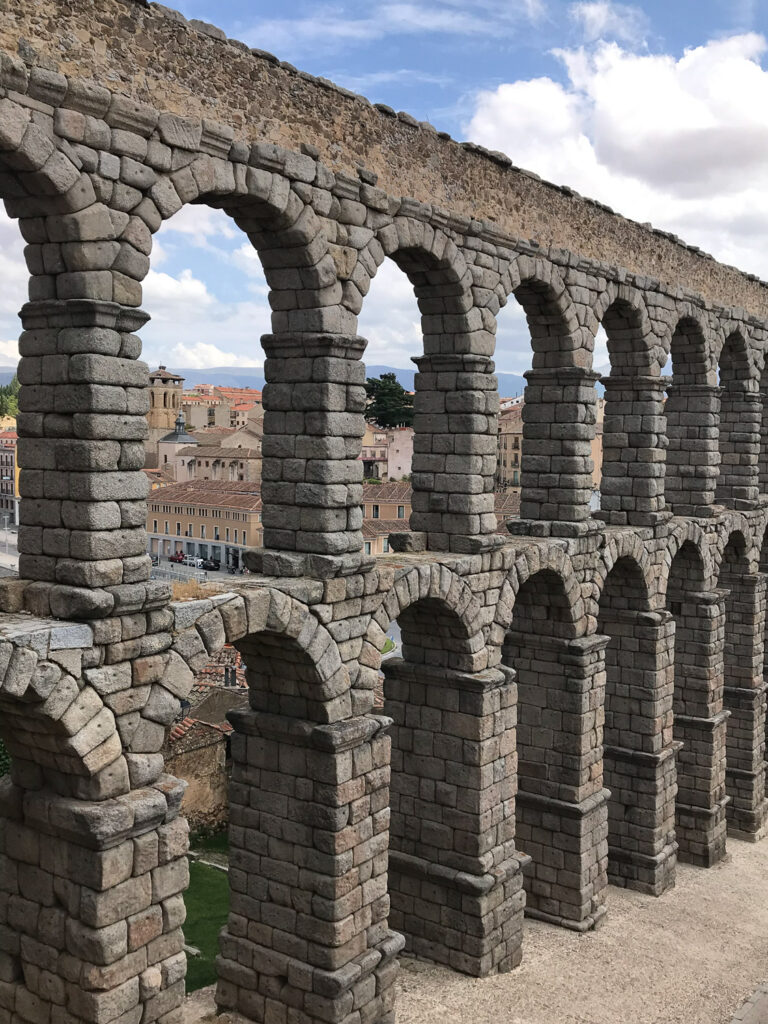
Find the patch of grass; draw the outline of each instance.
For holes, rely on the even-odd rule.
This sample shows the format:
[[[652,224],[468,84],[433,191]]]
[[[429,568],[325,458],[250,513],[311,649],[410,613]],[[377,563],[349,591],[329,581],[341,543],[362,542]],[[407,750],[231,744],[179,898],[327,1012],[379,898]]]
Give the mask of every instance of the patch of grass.
[[[215,959],[219,952],[218,936],[227,919],[229,904],[229,886],[227,873],[192,861],[190,865],[190,885],[185,895],[187,915],[184,931],[186,943],[199,949],[202,955],[195,957],[189,956],[186,983],[187,992],[191,992],[212,984],[216,981]]]
[[[200,833],[190,837],[190,845],[193,850],[223,853],[228,853],[228,830],[226,827],[215,832]]]

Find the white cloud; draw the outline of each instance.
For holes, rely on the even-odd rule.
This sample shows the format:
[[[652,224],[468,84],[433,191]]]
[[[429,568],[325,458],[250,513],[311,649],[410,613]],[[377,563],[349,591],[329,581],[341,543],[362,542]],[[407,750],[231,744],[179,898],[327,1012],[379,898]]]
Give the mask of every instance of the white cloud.
[[[262,361],[225,351],[213,344],[200,342],[188,346],[180,342],[175,345],[171,351],[171,360],[175,365],[185,368],[203,369],[210,367],[232,366],[249,367],[262,367]]]
[[[768,125],[764,113],[768,106],[768,74],[759,63],[768,48],[765,38],[751,33],[715,41],[690,50],[677,60],[669,55],[634,54],[615,43],[599,42],[595,47],[556,51],[568,74],[567,85],[545,78],[509,83],[479,94],[466,134],[476,142],[507,152],[515,163],[604,202],[628,216],[673,231],[721,259],[768,278],[768,254],[763,241],[768,231]]]
[[[405,274],[391,260],[385,260],[373,281],[358,319],[358,333],[369,341],[363,357],[367,364],[382,364],[414,369],[411,357],[424,354],[421,327],[421,316],[411,283]]]
[[[15,339],[6,341],[0,341],[0,365],[7,366],[15,366],[19,360],[18,345],[18,341]]]
[[[0,202],[0,280],[2,284],[0,291],[0,337],[18,338],[22,328],[17,314],[28,298],[29,275],[24,258],[24,241],[19,230],[17,222],[8,217]],[[0,343],[0,360],[12,364],[18,360],[17,341]]]
[[[188,204],[183,207],[168,221],[162,226],[163,238],[171,245],[178,245],[180,240],[172,238],[173,234],[181,235],[185,243],[201,248],[210,248],[214,239],[236,239],[241,233],[234,223],[223,211],[203,205],[194,205]]]
[[[642,43],[648,30],[648,20],[644,12],[635,6],[618,3],[613,3],[608,0],[584,0],[573,4],[569,10],[569,16],[579,27],[586,42],[593,42],[600,40],[616,40],[635,45]]]
[[[143,304],[157,322],[194,322],[201,313],[211,307],[215,301],[204,282],[194,276],[190,269],[185,269],[176,277],[170,274],[150,269],[143,286]]]
[[[382,85],[401,85],[424,84],[445,87],[453,81],[449,76],[431,74],[408,68],[401,68],[353,75],[340,71],[331,75],[334,81],[348,89],[362,93]]]
[[[262,19],[254,24],[244,37],[250,45],[271,50],[282,56],[337,51],[349,45],[366,43],[393,36],[432,34],[450,35],[459,37],[488,35],[490,16],[494,19],[496,33],[507,31],[522,20],[538,21],[546,10],[544,0],[524,0],[517,4],[499,4],[491,0],[466,0],[462,4],[452,0],[434,0],[430,3],[404,2],[381,2],[371,5],[367,13],[359,15],[359,8],[341,3],[319,3],[310,16]]]
[[[390,260],[385,260],[373,281],[358,319],[358,333],[369,341],[363,357],[367,365],[383,365],[413,369],[411,358],[423,355],[423,340],[420,311],[409,278]],[[522,373],[531,367],[530,336],[522,307],[512,298],[498,316],[495,361],[500,372]]]

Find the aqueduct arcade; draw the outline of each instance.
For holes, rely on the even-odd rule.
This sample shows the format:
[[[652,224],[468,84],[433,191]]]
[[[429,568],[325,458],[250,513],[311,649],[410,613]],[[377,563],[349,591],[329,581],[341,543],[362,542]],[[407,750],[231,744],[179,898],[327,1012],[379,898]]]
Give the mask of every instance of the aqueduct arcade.
[[[586,932],[610,912],[609,882],[663,897],[681,859],[706,868],[724,857],[728,836],[759,840],[765,827],[765,582],[768,569],[767,286],[657,230],[636,224],[488,153],[308,75],[158,5],[125,0],[44,0],[0,12],[0,194],[25,240],[30,299],[21,312],[19,441],[22,492],[19,578],[0,581],[0,731],[14,762],[1,796],[0,1023],[172,1024],[184,1000],[183,924],[187,829],[179,810],[183,786],[165,773],[159,749],[197,670],[225,643],[237,643],[249,668],[250,710],[236,714],[230,799],[231,911],[221,942],[217,1002],[250,1020],[392,1024],[398,952],[404,947],[474,976],[511,968],[525,955],[524,914]],[[260,339],[265,356],[264,547],[247,556],[253,575],[233,592],[172,605],[167,585],[150,579],[143,466],[149,374],[141,356],[142,288],[159,226],[191,202],[223,209],[257,250],[270,288],[271,332]],[[395,552],[374,561],[363,554],[360,507],[366,340],[357,335],[357,317],[383,260],[393,259],[411,280],[424,325],[416,379],[413,517]],[[493,363],[497,314],[513,298],[525,308],[533,351],[526,391],[521,517],[499,536],[494,515],[498,392]],[[606,387],[605,458],[600,512],[589,510],[597,380]],[[373,710],[384,637],[393,620],[402,627],[403,655],[384,664],[384,714]],[[608,334],[611,371],[600,379],[591,357],[599,326]]]

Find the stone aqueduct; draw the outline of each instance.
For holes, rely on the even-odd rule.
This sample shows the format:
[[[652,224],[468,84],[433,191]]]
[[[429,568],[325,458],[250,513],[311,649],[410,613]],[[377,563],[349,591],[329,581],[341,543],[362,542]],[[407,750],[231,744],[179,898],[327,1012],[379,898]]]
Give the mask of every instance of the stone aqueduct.
[[[390,1024],[401,946],[476,976],[514,967],[523,955],[524,913],[576,930],[590,930],[609,908],[608,881],[661,896],[674,882],[677,859],[709,867],[725,855],[726,833],[757,840],[765,823],[765,582],[768,569],[768,457],[762,428],[768,320],[767,286],[665,235],[513,167],[507,158],[471,147],[308,75],[162,7],[125,0],[43,0],[2,6],[0,17],[0,194],[24,237],[31,282],[20,344],[22,504],[20,577],[0,584],[0,731],[13,757],[12,779],[3,787],[0,890],[0,1023],[171,1024],[184,1000],[183,893],[187,880],[181,783],[164,774],[159,748],[197,669],[225,641],[239,645],[249,668],[250,710],[236,714],[231,795],[231,914],[221,942],[217,1002],[255,1021]],[[148,369],[140,361],[141,295],[155,231],[186,203],[223,208],[257,248],[271,289],[272,333],[265,337],[264,548],[249,555],[255,574],[235,592],[173,606],[166,585],[148,579],[143,458]],[[388,256],[410,277],[423,318],[424,348],[418,357],[412,527],[401,552],[371,562],[361,554],[360,479],[365,344],[355,321],[376,270]],[[496,536],[493,503],[498,398],[493,359],[496,314],[513,294],[527,312],[534,356],[526,393],[522,517],[507,538]],[[601,322],[610,342],[600,519],[589,514],[589,446],[596,419],[592,343]],[[384,633],[395,618],[403,630],[402,658],[385,663],[385,716],[373,711]]]

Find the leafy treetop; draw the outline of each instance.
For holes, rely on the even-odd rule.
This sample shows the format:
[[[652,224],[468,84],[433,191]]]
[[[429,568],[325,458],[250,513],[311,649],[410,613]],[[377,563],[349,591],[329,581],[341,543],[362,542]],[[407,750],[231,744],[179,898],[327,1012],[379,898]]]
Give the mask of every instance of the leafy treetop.
[[[381,427],[411,426],[413,422],[413,395],[407,392],[398,381],[395,373],[383,373],[380,378],[367,378],[365,386],[368,399],[367,418],[374,421]]]

